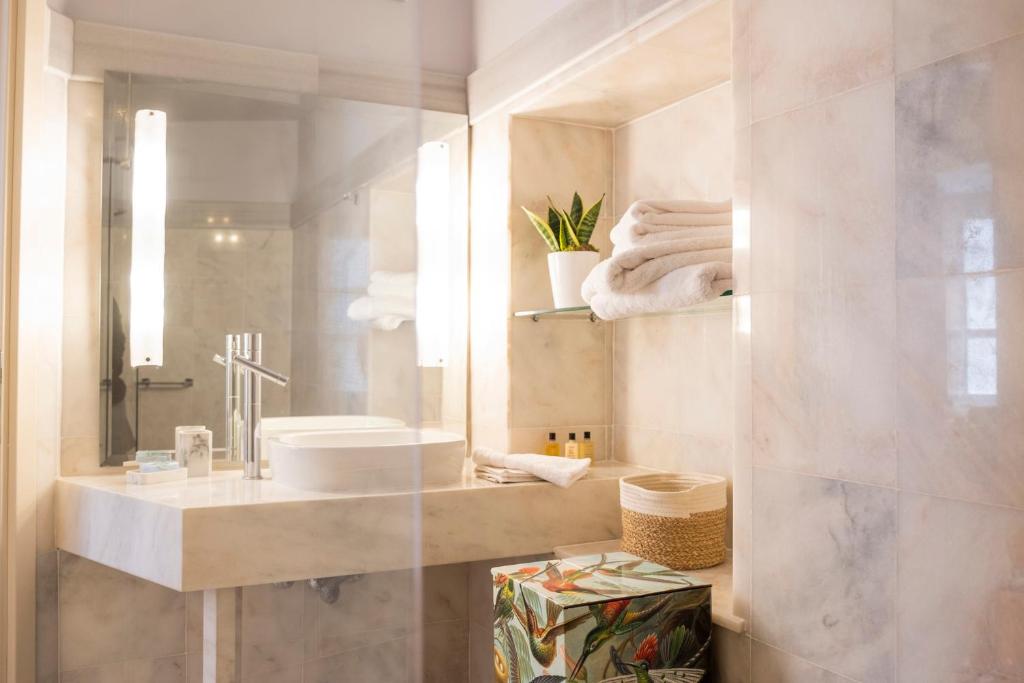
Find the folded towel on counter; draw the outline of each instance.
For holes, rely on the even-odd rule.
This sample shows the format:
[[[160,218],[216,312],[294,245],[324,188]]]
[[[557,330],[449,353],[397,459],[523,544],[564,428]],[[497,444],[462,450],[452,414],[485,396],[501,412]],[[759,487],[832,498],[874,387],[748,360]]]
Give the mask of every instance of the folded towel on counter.
[[[542,481],[539,477],[521,470],[495,467],[484,465],[477,465],[474,471],[475,476],[492,482],[501,484],[533,482]]]
[[[732,288],[732,269],[729,263],[713,262],[681,267],[667,274],[638,291],[626,293],[610,291],[606,288],[594,288],[590,278],[583,284],[582,295],[598,317],[605,320],[614,320],[637,315],[665,312],[684,308],[713,300]],[[599,273],[593,278],[597,282],[601,282],[604,276]],[[595,272],[603,267],[607,261],[598,265]]]
[[[583,291],[601,292],[606,291],[625,293],[638,291],[669,273],[683,267],[707,263],[732,264],[731,235],[712,237],[697,237],[661,242],[626,250],[600,263],[589,275],[583,286]]]
[[[473,450],[473,460],[476,465],[509,470],[520,470],[557,485],[563,488],[567,488],[587,474],[591,463],[590,458],[572,459],[535,454],[507,454],[487,448],[478,448]]]
[[[726,227],[731,234],[732,216],[731,200],[720,202],[712,202],[692,200],[642,200],[633,203],[609,234],[616,252],[627,249],[669,239],[677,239],[695,236],[706,228],[719,233]]]
[[[368,288],[368,294],[373,297],[392,297],[407,298],[411,303],[415,300],[416,284],[416,273],[410,272],[375,271],[371,273]]]
[[[394,330],[403,322],[413,320],[415,316],[415,302],[401,297],[394,297],[384,296],[378,297],[368,296],[356,299],[348,307],[347,314],[350,319],[361,321],[371,321],[372,326],[382,330]]]

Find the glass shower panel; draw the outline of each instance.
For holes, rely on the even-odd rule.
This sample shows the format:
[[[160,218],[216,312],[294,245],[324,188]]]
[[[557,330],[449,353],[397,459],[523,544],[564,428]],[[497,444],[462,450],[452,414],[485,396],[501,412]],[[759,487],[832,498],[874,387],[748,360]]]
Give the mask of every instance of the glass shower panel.
[[[225,372],[212,358],[225,350],[226,334],[261,333],[264,365],[290,377],[286,387],[262,383],[262,417],[267,434],[387,418],[391,429],[403,424],[414,434],[429,427],[465,435],[466,224],[465,215],[468,138],[465,115],[420,110],[417,3],[391,3],[370,9],[364,1],[261,3],[219,0],[182,7],[154,0],[102,3],[68,0],[68,12],[85,23],[76,24],[76,46],[103,90],[103,160],[96,166],[103,197],[100,292],[101,312],[100,461],[105,466],[121,466],[142,450],[172,449],[176,425],[204,425],[213,431],[217,477],[241,478],[238,462],[223,450],[228,432],[236,441],[238,424],[225,399]],[[360,561],[337,557],[337,576],[310,576],[292,582],[241,587],[241,675],[301,675],[304,680],[348,680],[372,670],[380,680],[421,680],[423,623],[420,569],[422,450],[410,447],[385,473],[397,515],[372,533],[387,540],[392,560],[388,572],[359,573]],[[166,200],[163,281],[163,364],[131,367],[133,117],[144,108],[166,113]],[[418,239],[430,239],[432,272],[428,282],[419,275]],[[418,354],[418,316],[432,328],[429,359]],[[238,482],[257,496],[271,486],[287,499],[284,483]],[[370,494],[380,481],[356,479],[348,495]],[[429,285],[431,306],[417,306],[416,293]],[[416,177],[428,152],[429,183]]]

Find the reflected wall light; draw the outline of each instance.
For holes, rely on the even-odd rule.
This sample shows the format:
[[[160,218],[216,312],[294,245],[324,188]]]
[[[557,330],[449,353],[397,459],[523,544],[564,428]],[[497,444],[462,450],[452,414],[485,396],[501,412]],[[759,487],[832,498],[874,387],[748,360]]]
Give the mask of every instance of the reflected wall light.
[[[424,367],[444,367],[447,362],[449,337],[449,307],[450,301],[448,264],[450,199],[449,144],[442,142],[427,142],[419,148],[416,183],[417,268],[416,321],[418,366]]]
[[[166,199],[166,112],[143,109],[135,114],[134,145],[132,168],[132,230],[130,285],[130,363],[132,367],[145,366],[161,366],[163,361],[165,225]]]

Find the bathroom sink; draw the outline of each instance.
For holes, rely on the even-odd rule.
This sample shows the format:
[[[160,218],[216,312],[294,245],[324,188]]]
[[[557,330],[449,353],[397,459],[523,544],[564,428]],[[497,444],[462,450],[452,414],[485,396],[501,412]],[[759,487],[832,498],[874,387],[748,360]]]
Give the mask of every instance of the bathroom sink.
[[[440,486],[458,483],[461,479],[466,446],[464,438],[460,435],[438,430],[396,429],[319,431],[284,434],[268,439],[270,467],[274,481],[296,488],[313,491],[361,494],[407,491],[421,486]],[[418,476],[422,462],[422,479]]]
[[[261,452],[266,459],[269,446],[267,441],[272,438],[294,433],[307,432],[327,432],[375,429],[399,429],[407,427],[404,422],[396,418],[372,415],[319,415],[317,416],[265,417],[261,420],[257,431],[261,444]]]

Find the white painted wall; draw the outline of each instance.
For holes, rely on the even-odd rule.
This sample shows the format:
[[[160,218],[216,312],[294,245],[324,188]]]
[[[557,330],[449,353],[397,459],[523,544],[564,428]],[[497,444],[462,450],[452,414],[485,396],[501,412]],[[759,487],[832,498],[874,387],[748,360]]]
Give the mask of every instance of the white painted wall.
[[[508,0],[471,0],[473,15],[472,29],[473,47],[473,57],[477,67],[482,66],[496,57],[503,51],[558,12],[573,3],[576,0],[516,0],[512,3]]]
[[[72,18],[243,44],[317,54],[323,57],[348,63],[359,62],[397,66],[415,64],[418,58],[416,30],[421,27],[422,67],[429,70],[465,75],[474,69],[472,46],[472,0],[287,0],[176,0],[48,0],[51,8]],[[531,0],[530,4],[544,4],[536,0]]]

